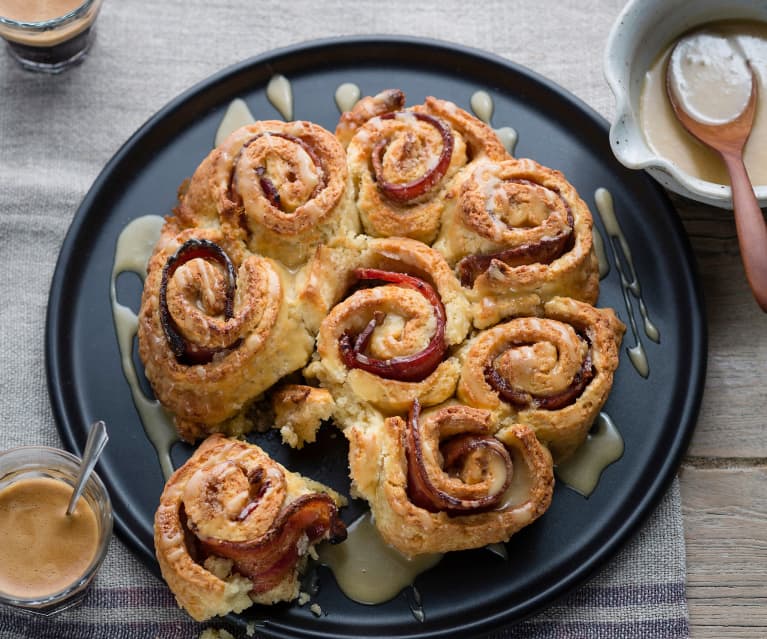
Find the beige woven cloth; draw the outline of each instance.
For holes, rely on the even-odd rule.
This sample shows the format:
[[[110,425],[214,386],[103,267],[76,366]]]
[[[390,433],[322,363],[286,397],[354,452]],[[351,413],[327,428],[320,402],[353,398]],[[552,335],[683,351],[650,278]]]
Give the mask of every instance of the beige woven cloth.
[[[571,91],[609,119],[614,103],[602,75],[602,54],[609,29],[625,0],[486,0],[480,4],[450,0],[333,1],[251,2],[247,0],[105,0],[94,48],[84,64],[55,78],[22,71],[3,51],[0,57],[0,336],[0,449],[29,444],[60,445],[46,390],[44,363],[44,322],[49,286],[61,243],[79,203],[102,167],[133,131],[174,96],[222,68],[268,50],[319,37],[358,34],[406,34],[441,39],[488,50],[533,69]],[[688,633],[683,532],[678,485],[676,481],[658,509],[634,540],[590,582],[520,626],[498,630],[492,637],[686,637]],[[47,622],[0,609],[0,639],[108,637],[112,638],[197,637],[201,629],[174,605],[166,588],[115,539],[93,590],[82,607]]]

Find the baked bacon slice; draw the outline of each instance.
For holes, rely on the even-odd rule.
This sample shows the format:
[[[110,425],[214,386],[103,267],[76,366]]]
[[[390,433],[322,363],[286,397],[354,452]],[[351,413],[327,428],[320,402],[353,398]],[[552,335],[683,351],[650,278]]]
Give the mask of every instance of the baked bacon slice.
[[[241,205],[242,200],[238,193],[236,171],[237,165],[246,149],[252,144],[261,138],[268,136],[278,137],[289,141],[301,147],[311,159],[321,178],[310,197],[315,197],[318,192],[327,185],[326,175],[319,157],[312,147],[299,137],[279,132],[264,132],[253,136],[244,142],[233,161],[229,180],[228,197],[231,201]],[[271,205],[282,211],[279,193],[273,182],[269,177],[265,166],[257,166],[255,170],[262,191]]]
[[[375,327],[383,321],[384,314],[380,312],[375,314],[362,332],[355,336],[349,332],[344,333],[339,340],[340,353],[347,368],[359,368],[383,378],[407,382],[419,382],[426,378],[435,370],[442,360],[446,349],[445,334],[446,316],[444,307],[436,291],[422,279],[406,274],[369,268],[355,269],[354,274],[358,281],[380,281],[414,289],[423,295],[433,307],[436,321],[436,329],[427,346],[418,353],[386,359],[380,359],[364,354]]]
[[[372,162],[375,173],[377,186],[386,197],[399,203],[407,203],[426,193],[443,179],[451,162],[454,144],[454,138],[450,127],[440,119],[427,114],[416,112],[402,112],[388,113],[380,116],[381,120],[396,119],[404,114],[408,117],[412,117],[427,123],[436,128],[442,139],[442,148],[437,162],[420,177],[408,183],[400,184],[386,181],[383,172],[383,154],[390,140],[384,138],[375,145],[372,152]]]
[[[253,594],[260,594],[277,586],[294,567],[300,556],[299,544],[302,537],[306,536],[309,544],[325,539],[335,544],[345,540],[347,535],[346,527],[338,514],[338,509],[330,496],[321,493],[302,496],[289,504],[266,534],[258,540],[237,542],[212,538],[199,538],[198,543],[204,553],[230,559],[234,562],[234,570],[253,581]]]
[[[591,358],[590,343],[589,350],[586,354],[580,368],[567,388],[559,393],[551,395],[536,395],[516,388],[507,380],[489,363],[485,369],[485,378],[488,384],[498,393],[499,397],[508,403],[520,408],[537,408],[547,410],[558,410],[574,403],[583,392],[595,375],[595,370]],[[509,346],[521,346],[524,344],[512,344]]]
[[[558,190],[537,183],[527,179],[512,179],[511,182],[527,185],[536,188],[544,189],[553,193],[561,200],[567,211],[567,226],[552,237],[548,237],[536,242],[527,243],[492,253],[469,255],[459,261],[456,268],[461,284],[465,287],[471,287],[476,279],[489,268],[494,260],[501,262],[511,267],[516,267],[535,263],[549,264],[570,250],[574,244],[574,219],[571,207]]]
[[[218,245],[208,240],[192,238],[186,241],[167,261],[163,268],[159,296],[159,306],[160,322],[169,345],[177,360],[183,364],[204,364],[210,362],[216,353],[236,347],[239,341],[227,349],[212,349],[197,345],[186,339],[181,333],[168,308],[167,299],[167,287],[170,279],[179,267],[194,259],[199,258],[216,262],[222,266],[226,274],[227,284],[224,312],[226,320],[233,318],[234,295],[236,288],[236,274],[234,266],[226,252]]]
[[[406,434],[406,454],[408,466],[408,495],[414,504],[431,512],[445,511],[450,514],[463,515],[481,512],[498,507],[506,490],[511,483],[513,468],[511,457],[503,443],[491,436],[477,433],[458,434],[446,440],[440,447],[444,468],[432,469],[431,472],[454,472],[460,468],[464,459],[474,452],[481,449],[488,455],[495,455],[503,462],[505,475],[504,480],[495,491],[478,498],[468,499],[450,494],[434,485],[424,457],[424,442],[420,422],[420,402],[415,399],[408,414]]]

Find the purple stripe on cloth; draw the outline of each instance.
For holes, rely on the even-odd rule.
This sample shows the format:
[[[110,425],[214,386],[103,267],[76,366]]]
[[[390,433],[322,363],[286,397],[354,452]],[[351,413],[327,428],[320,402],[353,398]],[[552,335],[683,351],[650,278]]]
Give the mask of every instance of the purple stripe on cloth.
[[[540,637],[547,639],[687,639],[689,635],[689,624],[686,617],[670,619],[616,622],[578,622],[546,621],[541,622],[531,621],[521,623],[506,630],[487,635],[480,639],[536,639]]]
[[[186,622],[116,622],[107,620],[97,623],[70,621],[61,621],[54,618],[39,618],[2,611],[0,615],[0,632],[5,637],[7,632],[15,639],[197,639],[205,626],[192,621]]]
[[[640,584],[613,586],[603,586],[587,585],[567,596],[566,600],[567,606],[608,608],[630,605],[639,606],[680,603],[685,601],[685,584],[681,583]],[[159,608],[164,607],[178,607],[175,600],[169,589],[162,587],[130,587],[126,588],[97,588],[88,593],[83,605],[90,608],[143,607]]]
[[[545,615],[530,619],[512,627],[483,635],[483,639],[624,639],[683,639],[689,637],[689,621],[682,613],[685,600],[685,583],[660,583],[611,586],[586,585],[557,602],[551,610],[568,609],[578,616],[578,611],[601,609],[639,608],[677,604],[679,616],[661,620],[652,619],[586,622],[558,617],[554,619]],[[122,587],[118,588],[92,588],[81,605],[91,619],[77,621],[27,616],[5,609],[0,609],[0,634],[9,632],[14,639],[196,639],[205,627],[216,627],[216,623],[199,624],[191,620],[121,622],[109,621],[109,610],[138,608],[159,610],[178,607],[169,589],[162,587]],[[244,636],[243,632],[224,625],[236,637]],[[646,617],[653,614],[648,609]]]

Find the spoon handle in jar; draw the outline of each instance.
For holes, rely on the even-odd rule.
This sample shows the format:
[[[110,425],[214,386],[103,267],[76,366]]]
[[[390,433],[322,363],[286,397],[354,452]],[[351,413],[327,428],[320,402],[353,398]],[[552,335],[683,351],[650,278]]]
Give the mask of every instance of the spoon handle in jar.
[[[86,483],[108,440],[108,436],[105,423],[100,420],[92,423],[87,439],[79,475],[76,482],[66,513],[68,517],[74,512],[79,498],[82,493]]]
[[[740,153],[721,153],[731,178],[733,207],[740,250],[747,278],[754,297],[763,311],[767,312],[767,225],[757,200]]]

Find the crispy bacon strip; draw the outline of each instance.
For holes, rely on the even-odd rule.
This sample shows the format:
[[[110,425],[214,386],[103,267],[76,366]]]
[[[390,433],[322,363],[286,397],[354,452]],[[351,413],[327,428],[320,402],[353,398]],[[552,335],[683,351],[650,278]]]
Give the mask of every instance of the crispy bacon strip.
[[[422,195],[427,192],[443,179],[451,162],[454,144],[454,138],[450,127],[441,120],[430,115],[417,112],[398,112],[380,115],[381,120],[395,119],[405,114],[427,123],[436,128],[442,139],[443,144],[437,163],[420,177],[408,183],[402,184],[392,183],[385,180],[383,172],[383,153],[389,143],[389,139],[382,139],[374,146],[371,157],[375,173],[377,187],[386,197],[399,203],[406,203]]]
[[[304,535],[313,543],[323,538],[335,544],[344,540],[347,535],[346,527],[338,515],[337,507],[327,494],[312,494],[301,496],[289,505],[266,534],[258,540],[238,542],[208,538],[199,538],[199,545],[203,552],[234,560],[234,570],[253,581],[253,594],[259,594],[274,588],[295,565],[299,557],[299,542]]]
[[[474,282],[482,273],[486,272],[494,260],[501,262],[511,267],[516,267],[535,263],[549,264],[571,249],[574,243],[574,220],[571,208],[559,191],[526,179],[514,179],[508,181],[547,190],[556,194],[563,203],[567,211],[567,227],[554,236],[535,243],[528,243],[493,253],[472,255],[463,258],[457,265],[457,273],[463,287],[472,287]]]
[[[375,269],[361,268],[354,271],[359,281],[369,281],[378,280],[417,290],[429,301],[433,308],[437,325],[434,334],[425,348],[418,353],[384,360],[368,356],[362,351],[366,349],[375,327],[383,321],[384,315],[378,311],[359,335],[354,336],[349,332],[344,333],[339,340],[340,353],[347,368],[359,368],[383,378],[409,382],[422,381],[434,371],[442,360],[446,349],[445,336],[446,313],[438,294],[429,284],[419,278],[405,274]]]
[[[211,260],[220,264],[225,270],[227,277],[227,287],[224,313],[227,320],[233,317],[234,296],[236,288],[236,274],[233,264],[224,250],[213,242],[203,239],[189,239],[167,261],[163,268],[159,296],[159,310],[161,324],[169,345],[177,360],[183,364],[204,364],[210,362],[216,353],[226,349],[211,349],[194,344],[182,336],[175,321],[169,311],[167,301],[167,287],[170,279],[179,267],[196,258]],[[240,343],[239,342],[228,348],[234,348]]]
[[[485,378],[487,382],[498,394],[504,401],[520,408],[532,408],[548,410],[558,410],[575,402],[595,376],[595,370],[591,358],[590,343],[588,339],[584,338],[589,344],[589,350],[584,358],[580,369],[574,376],[568,388],[557,394],[540,396],[515,388],[489,363],[485,369]],[[520,346],[524,344],[512,344],[509,346]]]
[[[289,134],[278,132],[262,132],[245,141],[237,153],[233,161],[229,180],[228,197],[231,201],[241,205],[242,201],[237,189],[236,167],[245,150],[252,144],[262,137],[271,136],[282,138],[300,146],[309,156],[319,172],[321,179],[312,193],[312,197],[316,196],[317,192],[327,185],[327,179],[321,162],[317,154],[312,147],[300,138]],[[259,179],[259,184],[265,196],[275,208],[281,209],[280,194],[267,174],[265,166],[260,166],[254,169]]]
[[[505,480],[497,491],[476,499],[464,499],[451,495],[436,487],[432,481],[424,460],[422,435],[420,423],[420,402],[415,399],[408,414],[407,426],[406,453],[408,464],[408,495],[414,504],[431,512],[445,511],[451,514],[468,514],[480,512],[497,507],[511,482],[513,470],[511,456],[502,443],[493,437],[475,433],[469,433],[455,436],[446,441],[441,447],[445,472],[459,468],[463,459],[476,450],[483,449],[489,454],[496,455],[501,458],[505,466]]]

